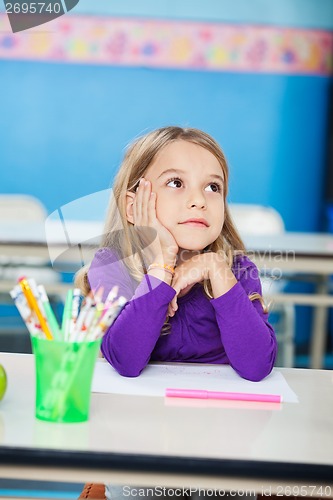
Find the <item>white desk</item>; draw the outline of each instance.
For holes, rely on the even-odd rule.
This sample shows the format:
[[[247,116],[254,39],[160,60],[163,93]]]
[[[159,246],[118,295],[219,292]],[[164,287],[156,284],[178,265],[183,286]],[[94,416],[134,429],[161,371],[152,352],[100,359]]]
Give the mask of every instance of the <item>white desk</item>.
[[[277,274],[285,277],[289,272],[315,276],[317,280],[316,294],[274,294],[274,302],[287,302],[297,304],[314,306],[315,310],[311,339],[311,368],[322,368],[322,366],[327,326],[328,308],[333,306],[333,296],[329,295],[329,276],[333,274],[333,235],[306,233],[286,233],[282,235],[270,235],[264,236],[242,235],[252,258],[260,270],[271,269]],[[23,224],[17,225],[0,223],[0,255],[4,259],[8,258],[19,260],[28,256],[42,258],[51,261],[56,269],[71,272],[77,271],[84,263],[88,263],[94,255],[103,231],[103,222],[65,221],[47,220],[46,226],[31,224]],[[9,290],[12,284],[4,281],[0,285],[0,291]],[[57,284],[48,287],[49,291],[57,292],[61,285]]]
[[[299,403],[272,404],[213,401],[176,400],[173,404],[161,397],[149,397],[108,394],[92,394],[90,422],[78,424],[54,424],[34,419],[34,361],[32,355],[8,354],[1,353],[0,360],[8,372],[8,391],[0,406],[0,478],[95,482],[109,481],[118,484],[201,487],[228,489],[254,489],[259,493],[265,488],[272,487],[272,492],[282,493],[286,487],[306,487],[308,496],[317,496],[308,489],[311,485],[324,488],[333,496],[333,373],[328,371],[292,369],[281,369],[282,373],[299,398]]]

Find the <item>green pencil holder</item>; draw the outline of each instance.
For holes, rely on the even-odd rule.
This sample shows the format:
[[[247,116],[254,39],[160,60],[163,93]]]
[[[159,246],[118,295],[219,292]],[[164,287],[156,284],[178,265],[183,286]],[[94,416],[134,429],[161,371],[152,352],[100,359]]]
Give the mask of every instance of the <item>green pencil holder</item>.
[[[48,340],[41,338],[31,337],[32,347],[35,359],[36,379],[36,418],[52,422],[66,423],[83,422],[88,420],[90,407],[91,387],[94,369],[101,343],[101,339],[89,342],[69,342]]]

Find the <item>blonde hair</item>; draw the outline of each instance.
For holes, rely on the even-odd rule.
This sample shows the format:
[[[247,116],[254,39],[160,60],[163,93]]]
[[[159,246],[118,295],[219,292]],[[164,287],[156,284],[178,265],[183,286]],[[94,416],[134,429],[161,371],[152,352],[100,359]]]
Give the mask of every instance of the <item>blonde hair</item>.
[[[110,248],[122,258],[131,275],[137,282],[141,281],[146,270],[141,255],[141,245],[133,225],[127,221],[126,212],[126,195],[127,191],[135,192],[138,183],[159,152],[170,143],[180,140],[186,141],[201,146],[213,154],[221,166],[224,182],[225,221],[221,232],[215,241],[204,250],[215,252],[224,256],[231,268],[235,254],[245,254],[245,247],[240,236],[233,223],[226,201],[229,175],[227,163],[223,152],[218,144],[211,136],[204,132],[193,128],[183,128],[175,126],[170,126],[155,130],[135,140],[127,149],[123,161],[114,181],[113,188],[113,194],[111,198],[107,218],[105,223],[102,241],[100,246]],[[86,294],[91,290],[87,277],[89,266],[85,266],[76,275],[75,284]],[[212,298],[212,290],[209,280],[204,280],[203,284],[204,290],[208,297]],[[259,299],[263,306],[263,300],[259,293],[249,295],[251,300]]]

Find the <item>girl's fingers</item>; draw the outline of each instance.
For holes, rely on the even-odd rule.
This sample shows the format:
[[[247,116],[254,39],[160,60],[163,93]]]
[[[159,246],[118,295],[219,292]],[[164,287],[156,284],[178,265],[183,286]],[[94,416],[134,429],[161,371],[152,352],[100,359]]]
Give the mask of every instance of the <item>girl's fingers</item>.
[[[171,302],[171,306],[174,311],[176,311],[178,309],[177,300],[177,295],[175,295]]]
[[[157,217],[156,216],[156,194],[153,192],[151,192],[149,197],[148,206],[148,220],[151,225],[154,225],[156,222]]]
[[[138,215],[137,214],[137,210],[136,195],[134,196],[136,197],[134,197],[132,205],[133,205],[133,221],[134,225],[137,225],[137,219]]]
[[[144,227],[148,225],[148,205],[150,194],[150,183],[143,178],[140,180],[135,199],[136,205],[136,225],[139,226]]]
[[[149,181],[145,181],[143,185],[142,204],[142,225],[144,226],[148,226],[149,224],[149,218],[148,213],[149,207],[150,189],[151,191],[150,183]]]
[[[137,226],[141,226],[142,212],[142,186],[143,180],[141,179],[139,183],[139,185],[136,191],[135,200],[134,198],[135,216],[135,223]]]
[[[178,308],[176,296],[175,296],[169,304],[168,307],[168,315],[171,317],[173,317]]]

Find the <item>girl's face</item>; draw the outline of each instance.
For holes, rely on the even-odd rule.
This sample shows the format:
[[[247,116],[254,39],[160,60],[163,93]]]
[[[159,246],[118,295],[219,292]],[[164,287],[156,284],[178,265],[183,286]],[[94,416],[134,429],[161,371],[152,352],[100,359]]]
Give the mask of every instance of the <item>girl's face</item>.
[[[223,190],[224,184],[222,168],[216,157],[203,147],[183,140],[179,140],[167,145],[156,157],[143,176],[152,183],[152,190],[157,196],[156,206],[157,218],[171,233],[175,239],[180,249],[196,251],[201,251],[208,245],[215,241],[221,232],[224,221],[224,197]]]

